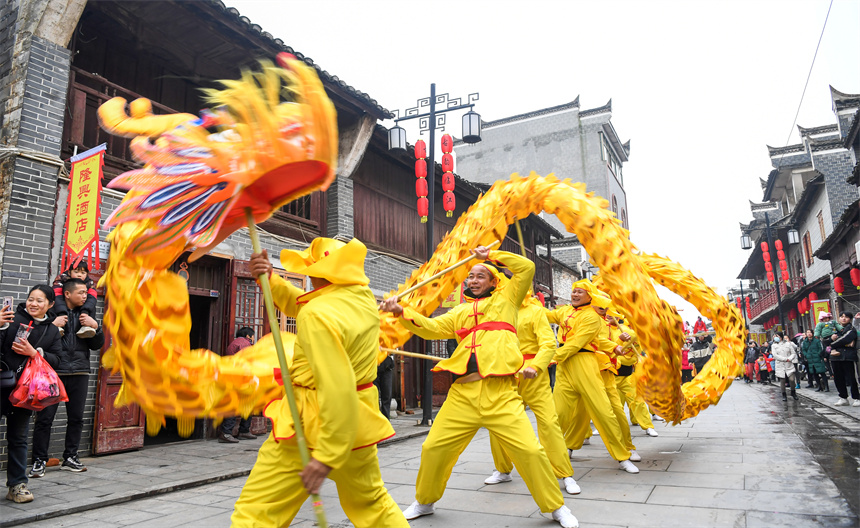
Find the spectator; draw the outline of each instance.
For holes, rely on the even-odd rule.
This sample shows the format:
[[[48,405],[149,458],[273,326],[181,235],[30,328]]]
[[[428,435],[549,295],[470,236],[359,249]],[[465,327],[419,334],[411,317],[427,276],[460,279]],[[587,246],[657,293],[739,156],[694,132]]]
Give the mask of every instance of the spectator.
[[[831,346],[830,360],[834,371],[834,380],[840,397],[834,405],[841,406],[848,405],[848,387],[850,389],[854,407],[860,407],[860,397],[854,365],[857,361],[858,355],[856,346],[858,333],[852,324],[853,313],[845,311],[839,315],[839,329],[830,336]]]
[[[699,316],[693,328],[693,333],[695,334],[707,332],[707,326],[703,320],[701,316]]]
[[[73,265],[65,272],[58,276],[53,285],[56,301],[53,310],[57,317],[67,316],[69,311],[66,304],[63,290],[63,286],[69,279],[78,279],[83,281],[86,287],[86,300],[81,308],[81,312],[94,319],[96,315],[96,309],[97,293],[95,289],[93,281],[88,276],[88,264],[82,259],[77,265]],[[95,329],[87,325],[80,325],[78,337],[85,338],[92,338],[95,334]],[[61,334],[66,330],[61,326]]]
[[[64,329],[61,349],[55,369],[66,389],[69,399],[65,404],[67,419],[64,449],[62,459],[61,470],[76,472],[82,472],[88,469],[79,461],[78,452],[83,426],[83,415],[88,392],[90,365],[90,350],[101,349],[105,341],[104,335],[100,330],[97,321],[82,310],[88,296],[88,285],[82,279],[70,278],[64,282],[62,292],[67,315],[57,316],[53,323],[56,327]],[[49,457],[48,451],[53,421],[59,406],[58,403],[37,412],[33,435],[33,465],[29,475],[30,479],[43,477]],[[82,339],[80,330],[83,326],[92,329],[92,337]]]
[[[750,340],[746,349],[745,358],[745,379],[746,383],[752,383],[755,377],[754,370],[755,361],[758,354],[758,348],[756,345],[755,341]]]
[[[59,355],[62,351],[61,338],[57,327],[52,324],[48,311],[54,305],[54,291],[47,285],[37,285],[30,290],[26,302],[19,305],[11,322],[8,322],[8,314],[1,317],[4,324],[0,331],[0,356],[5,368],[16,372],[16,378],[20,378],[21,373],[28,358],[40,354],[55,368],[58,364]],[[25,503],[33,501],[33,496],[27,487],[28,479],[26,474],[28,429],[31,411],[13,406],[8,399],[14,387],[7,387],[0,392],[0,414],[6,415],[7,463],[7,499],[17,503]],[[29,336],[23,340],[15,340],[20,325],[30,326]]]
[[[797,347],[789,340],[785,339],[783,332],[776,332],[773,339],[772,351],[774,362],[774,368],[776,377],[780,380],[780,387],[782,394],[782,400],[787,402],[786,385],[790,387],[791,396],[795,401],[799,399],[796,394],[796,384],[795,377],[797,372],[795,365],[797,358]]]
[[[764,384],[768,383],[768,372],[767,363],[764,354],[760,353],[756,361],[756,370],[758,374],[759,383]]]
[[[813,330],[809,329],[806,333],[801,345],[801,352],[807,365],[807,371],[810,381],[816,381],[817,387],[816,392],[829,392],[829,386],[826,374],[827,370],[824,360],[824,351],[820,340],[815,338]]]
[[[393,389],[393,380],[395,364],[393,355],[389,355],[384,361],[377,366],[377,376],[374,382],[378,390],[380,398],[380,411],[390,422],[391,404]]]
[[[682,349],[682,383],[687,383],[693,379],[693,366],[689,362],[689,348],[686,342]]]
[[[219,443],[238,443],[240,439],[255,439],[258,437],[250,432],[251,422],[251,417],[244,418],[237,416],[225,418],[220,427],[218,438]],[[223,356],[231,356],[252,345],[256,335],[251,327],[242,327],[236,331],[235,338],[228,346]],[[238,435],[234,437],[232,433],[237,421],[239,421]]]
[[[697,372],[701,371],[710,358],[714,348],[710,341],[711,341],[710,336],[698,336],[691,346],[688,356],[696,371]]]

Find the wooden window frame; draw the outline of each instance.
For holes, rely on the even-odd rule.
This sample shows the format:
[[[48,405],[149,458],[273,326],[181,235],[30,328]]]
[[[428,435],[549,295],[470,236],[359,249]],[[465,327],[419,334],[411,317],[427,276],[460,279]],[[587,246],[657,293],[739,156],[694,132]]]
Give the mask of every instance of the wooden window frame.
[[[824,221],[823,216],[823,211],[819,211],[817,215],[818,222],[820,230],[821,238],[822,242],[827,238]]]
[[[804,255],[806,262],[806,267],[809,268],[813,263],[811,243],[811,238],[808,229],[803,236],[803,247]]]

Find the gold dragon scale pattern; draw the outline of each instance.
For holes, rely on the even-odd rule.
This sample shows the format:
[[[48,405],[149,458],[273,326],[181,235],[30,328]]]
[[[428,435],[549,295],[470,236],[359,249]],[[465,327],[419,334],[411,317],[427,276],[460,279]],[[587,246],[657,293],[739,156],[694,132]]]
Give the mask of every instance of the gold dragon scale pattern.
[[[526,178],[515,175],[497,183],[466,212],[438,246],[430,261],[421,266],[399,290],[404,290],[469,255],[472,248],[503,239],[514,220],[543,211],[557,216],[572,234],[576,234],[600,270],[601,287],[608,291],[635,331],[647,355],[638,370],[637,387],[654,412],[676,424],[718,401],[743,366],[744,340],[742,319],[737,309],[686,270],[668,259],[640,253],[603,198],[585,192],[584,185],[533,173]],[[111,232],[111,255],[125,255],[110,259],[103,281],[109,301],[105,324],[114,339],[103,359],[105,366],[121,373],[124,381],[116,400],[117,406],[135,402],[147,413],[147,432],[156,434],[166,416],[177,417],[181,434],[191,434],[195,418],[206,417],[218,419],[261,411],[270,401],[283,395],[272,371],[278,363],[271,335],[233,356],[221,357],[208,350],[189,350],[190,312],[184,281],[168,268],[185,248],[177,243],[166,251],[125,257],[128,246],[150,227],[151,219],[124,223]],[[710,362],[690,383],[680,386],[680,349],[684,339],[681,320],[674,308],[658,297],[651,278],[690,301],[705,316],[713,321],[718,348]],[[464,266],[404,297],[401,302],[429,316],[465,278],[469,268]],[[392,314],[381,315],[380,346],[397,348],[411,336]],[[293,334],[283,333],[288,350],[294,341]]]

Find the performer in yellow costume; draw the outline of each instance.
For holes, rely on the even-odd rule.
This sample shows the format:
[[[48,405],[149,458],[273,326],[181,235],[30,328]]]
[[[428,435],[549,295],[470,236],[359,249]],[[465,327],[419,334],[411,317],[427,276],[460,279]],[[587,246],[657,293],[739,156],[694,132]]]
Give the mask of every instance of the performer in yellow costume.
[[[523,399],[524,404],[529,406],[535,415],[538,431],[538,439],[545,450],[552,466],[556,478],[562,479],[566,491],[570,494],[579,494],[581,490],[573,477],[574,473],[569,459],[552,397],[548,369],[556,349],[556,341],[540,302],[529,293],[518,311],[517,330],[520,350],[523,356],[524,366],[516,379],[517,391]],[[485,484],[496,484],[511,481],[512,462],[495,435],[490,433],[491,450],[496,469],[493,474],[485,480]]]
[[[524,365],[516,334],[517,314],[534,277],[534,264],[526,258],[503,251],[491,251],[481,245],[472,251],[481,262],[491,258],[508,267],[514,274],[511,280],[498,289],[501,273],[487,262],[472,267],[467,280],[468,295],[474,297],[474,302],[462,304],[436,319],[425,317],[410,308],[399,306],[397,296],[383,302],[382,309],[399,316],[399,321],[410,331],[426,339],[458,339],[458,346],[451,356],[437,364],[433,371],[448,371],[460,377],[454,382],[422,448],[421,462],[416,484],[416,501],[404,512],[408,520],[435,513],[434,503],[442,497],[454,465],[479,428],[484,427],[497,437],[505,452],[509,454],[542,512],[552,512],[552,518],[566,528],[578,526],[578,522],[566,506],[544,449],[538,441],[525,412],[522,399],[516,392],[514,376]]]
[[[558,363],[556,385],[554,391],[554,399],[560,423],[568,448],[572,450],[580,449],[585,436],[584,432],[578,436],[573,435],[576,420],[585,416],[586,427],[590,415],[611,456],[619,462],[619,468],[631,473],[639,473],[638,469],[630,460],[630,451],[624,447],[621,437],[621,432],[603,383],[596,354],[601,330],[605,325],[601,318],[592,307],[592,299],[600,294],[588,279],[574,282],[570,305],[562,306],[547,312],[548,321],[559,325],[558,340],[564,344],[556,351],[555,359]]]
[[[610,324],[613,335],[618,335],[618,339],[623,343],[627,350],[623,355],[618,356],[619,365],[616,377],[616,386],[623,403],[626,403],[630,413],[631,423],[635,425],[639,425],[646,434],[651,437],[658,437],[659,435],[654,428],[649,408],[642,398],[637,395],[635,382],[632,375],[636,366],[642,358],[638,349],[635,332],[623,323],[623,315],[611,306],[607,312],[606,319]]]
[[[284,399],[273,400],[266,408],[265,414],[273,422],[273,431],[261,448],[256,462],[236,504],[232,519],[233,528],[283,527],[288,526],[310,493],[317,493],[325,477],[336,482],[341,506],[355,527],[407,527],[408,523],[384,486],[379,469],[376,443],[395,434],[391,425],[378,411],[378,392],[373,383],[377,370],[379,319],[375,298],[368,287],[369,281],[364,272],[365,246],[355,238],[346,244],[332,239],[316,238],[305,252],[282,250],[281,261],[287,271],[310,276],[314,289],[306,293],[273,273],[266,251],[251,256],[251,270],[254,275],[269,274],[276,306],[287,316],[296,317],[297,338],[290,368],[290,374],[308,445],[312,452],[311,461],[303,471],[288,404]]]

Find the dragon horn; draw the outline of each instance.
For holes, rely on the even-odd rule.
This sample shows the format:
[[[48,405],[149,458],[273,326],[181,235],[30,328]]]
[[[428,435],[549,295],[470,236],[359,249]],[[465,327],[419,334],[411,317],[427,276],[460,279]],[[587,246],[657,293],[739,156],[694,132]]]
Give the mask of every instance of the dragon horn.
[[[132,116],[128,115],[125,110],[126,100],[120,97],[115,97],[101,105],[98,110],[98,114],[101,127],[111,134],[124,137],[132,137],[141,136],[156,137],[186,122],[198,119],[192,114],[182,113],[153,116],[151,103],[148,99],[142,98],[134,100],[130,105]]]

